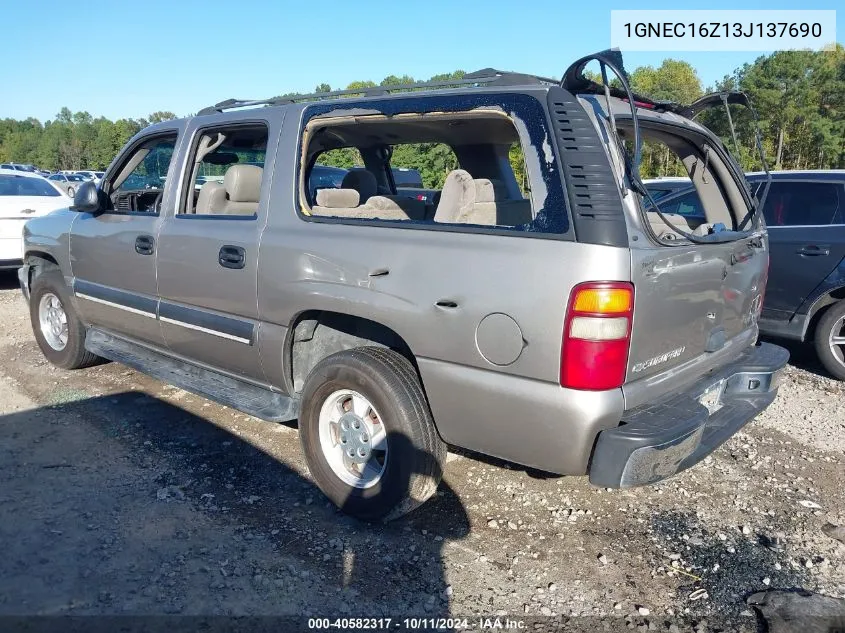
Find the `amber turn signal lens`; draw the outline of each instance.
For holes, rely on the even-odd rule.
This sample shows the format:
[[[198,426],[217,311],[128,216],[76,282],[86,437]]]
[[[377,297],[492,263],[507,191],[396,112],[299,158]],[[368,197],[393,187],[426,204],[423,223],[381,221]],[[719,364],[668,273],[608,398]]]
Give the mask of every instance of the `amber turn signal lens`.
[[[586,288],[578,291],[572,306],[573,312],[603,314],[617,314],[630,312],[632,308],[633,292],[628,288]]]

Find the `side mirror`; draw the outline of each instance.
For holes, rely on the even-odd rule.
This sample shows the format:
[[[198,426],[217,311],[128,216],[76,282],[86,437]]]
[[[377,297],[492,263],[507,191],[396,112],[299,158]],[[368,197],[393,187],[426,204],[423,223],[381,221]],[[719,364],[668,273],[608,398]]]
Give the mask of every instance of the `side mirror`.
[[[78,212],[96,213],[104,209],[100,199],[100,193],[96,184],[92,181],[86,181],[78,187],[74,196],[73,205],[71,209]]]

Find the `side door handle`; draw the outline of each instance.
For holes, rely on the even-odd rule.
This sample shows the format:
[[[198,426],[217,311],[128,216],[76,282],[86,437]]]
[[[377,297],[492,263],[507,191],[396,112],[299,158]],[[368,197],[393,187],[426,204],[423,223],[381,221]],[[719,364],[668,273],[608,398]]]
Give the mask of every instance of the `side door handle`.
[[[243,269],[245,266],[245,249],[241,247],[229,245],[225,245],[220,248],[218,256],[218,262],[220,266],[232,269]]]
[[[136,237],[135,244],[135,252],[142,255],[152,255],[154,252],[154,247],[155,241],[152,235],[140,235]]]
[[[830,245],[820,245],[810,244],[802,247],[797,250],[797,253],[803,256],[828,256],[830,253]]]

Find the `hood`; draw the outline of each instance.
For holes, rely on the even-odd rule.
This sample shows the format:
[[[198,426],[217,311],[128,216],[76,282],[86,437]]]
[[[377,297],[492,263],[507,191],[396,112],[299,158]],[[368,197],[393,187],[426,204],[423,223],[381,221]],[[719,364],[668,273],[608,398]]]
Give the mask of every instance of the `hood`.
[[[0,219],[27,219],[44,215],[53,211],[68,208],[73,202],[68,196],[61,195],[56,197],[40,196],[0,196]]]

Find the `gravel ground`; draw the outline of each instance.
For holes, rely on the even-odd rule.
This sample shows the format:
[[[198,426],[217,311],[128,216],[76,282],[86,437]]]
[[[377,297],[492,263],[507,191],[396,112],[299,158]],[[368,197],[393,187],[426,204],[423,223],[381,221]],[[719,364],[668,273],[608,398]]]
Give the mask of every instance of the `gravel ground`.
[[[755,614],[744,603],[748,594],[772,588],[799,588],[845,598],[845,545],[821,533],[824,523],[845,524],[845,415],[842,385],[823,376],[810,355],[797,348],[777,403],[700,465],[657,486],[623,491],[596,490],[583,478],[549,477],[475,455],[451,454],[438,495],[417,512],[386,526],[365,525],[340,515],[313,486],[301,457],[295,428],[262,422],[111,363],[71,373],[46,364],[32,339],[27,310],[10,274],[0,276],[0,544],[0,615],[133,614],[375,616],[435,615],[543,618],[544,626],[606,623],[669,630],[670,622],[686,623],[698,630],[756,630]]]

